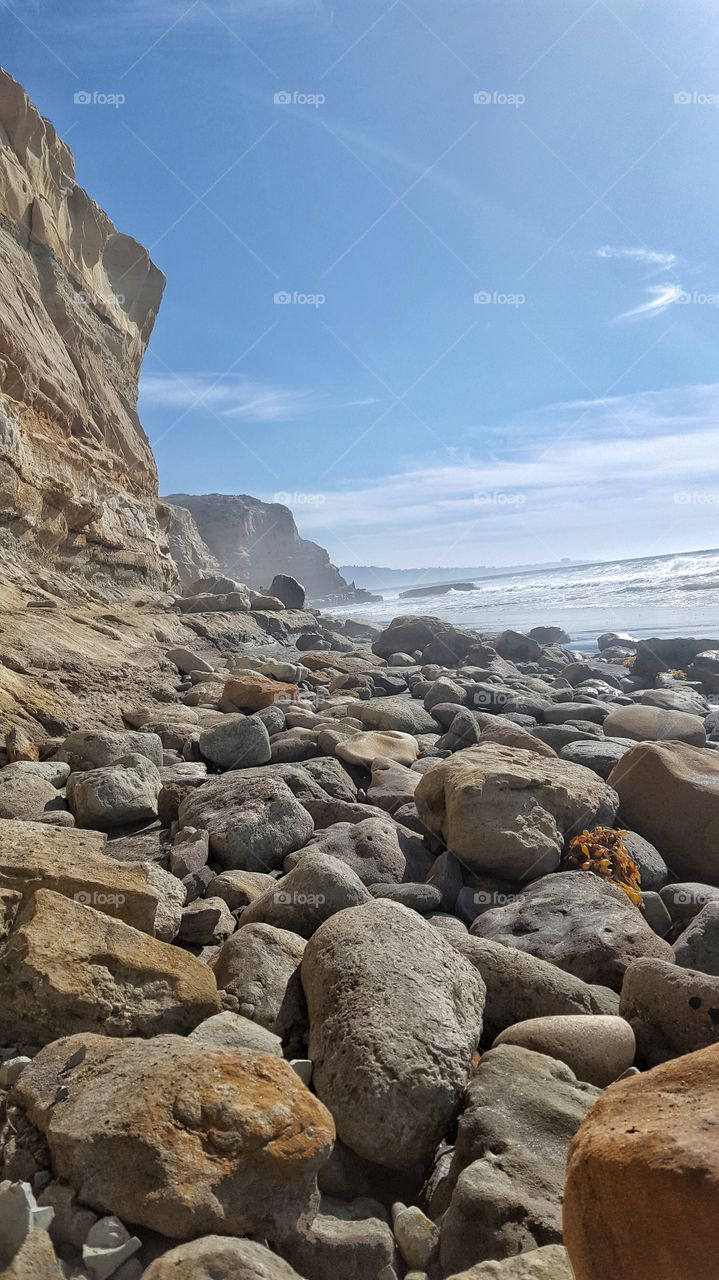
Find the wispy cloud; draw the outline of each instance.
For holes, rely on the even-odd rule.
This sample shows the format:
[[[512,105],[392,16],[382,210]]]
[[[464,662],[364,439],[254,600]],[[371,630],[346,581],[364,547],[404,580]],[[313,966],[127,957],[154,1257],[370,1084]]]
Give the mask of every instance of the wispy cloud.
[[[643,291],[650,300],[619,315],[616,319],[620,321],[630,319],[660,315],[684,296],[684,290],[676,284],[650,286]]]
[[[664,269],[668,269],[676,265],[678,261],[677,255],[671,252],[665,252],[639,247],[621,247],[605,245],[596,250],[596,256],[600,258],[622,261]]]
[[[176,376],[149,373],[143,375],[141,385],[141,404],[145,406],[158,406],[181,410],[202,410],[203,406],[224,417],[251,422],[280,422],[295,419],[317,405],[317,398],[312,392],[278,387],[241,376],[219,379],[213,374],[181,373]]]
[[[321,502],[298,504],[295,513],[303,532],[326,545],[337,562],[411,564],[507,564],[573,557],[591,558],[648,551],[663,546],[665,550],[716,545],[719,498],[719,383],[613,397],[609,400],[550,406],[541,412],[542,439],[537,437],[510,457],[468,455],[450,464],[431,459],[379,479],[323,492]],[[578,408],[587,414],[581,436],[562,438],[567,423],[577,418]],[[504,423],[504,435],[511,438],[516,423]]]

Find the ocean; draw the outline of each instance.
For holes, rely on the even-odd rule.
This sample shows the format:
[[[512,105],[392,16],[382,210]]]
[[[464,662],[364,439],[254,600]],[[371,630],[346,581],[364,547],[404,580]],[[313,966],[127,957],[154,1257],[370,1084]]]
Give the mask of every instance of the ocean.
[[[515,572],[476,581],[476,589],[402,600],[397,589],[383,591],[382,603],[334,607],[330,611],[333,615],[363,617],[383,624],[402,614],[434,615],[465,627],[490,632],[511,628],[524,631],[543,623],[563,626],[577,649],[594,649],[597,637],[605,631],[629,632],[637,637],[689,635],[719,638],[719,549]]]

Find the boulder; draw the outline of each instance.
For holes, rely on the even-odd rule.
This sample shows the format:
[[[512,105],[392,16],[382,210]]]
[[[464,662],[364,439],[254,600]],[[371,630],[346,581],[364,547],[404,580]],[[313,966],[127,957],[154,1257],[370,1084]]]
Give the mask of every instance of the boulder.
[[[277,1035],[286,1043],[299,1050],[305,1045],[307,1032],[307,1016],[306,1003],[300,979],[299,968],[306,944],[304,938],[287,930],[261,923],[243,926],[223,945],[212,965],[218,987],[234,996],[238,1000],[239,1013]]]
[[[186,674],[193,672],[202,672],[209,673],[214,671],[213,665],[191,650],[184,647],[176,647],[166,651],[166,658],[175,664],[181,673]]]
[[[209,831],[211,855],[222,868],[264,871],[279,868],[288,853],[303,846],[312,835],[314,824],[306,809],[296,800],[281,778],[270,776],[249,778],[240,771],[210,781],[190,793],[180,804],[179,821],[181,827],[190,826]]]
[[[177,937],[179,944],[191,946],[210,946],[223,944],[234,932],[236,927],[236,921],[225,901],[221,898],[207,896],[197,898],[184,907]]]
[[[379,883],[424,882],[433,867],[434,859],[418,836],[387,817],[371,817],[355,824],[338,823],[318,833],[299,855],[310,850],[318,850],[342,861],[355,872],[366,886]]]
[[[373,763],[371,773],[371,781],[366,793],[369,803],[391,814],[403,805],[413,802],[414,794],[421,777],[420,771],[409,768],[390,759],[379,757]],[[428,758],[429,768],[433,767],[433,762]]]
[[[454,1275],[448,1280],[575,1280],[567,1253],[562,1245],[549,1245],[499,1261],[489,1261],[480,1263],[466,1271]],[[203,1276],[197,1280],[204,1280]]]
[[[678,878],[719,885],[719,754],[679,742],[640,744],[626,754],[613,769],[608,782],[619,795],[621,821],[654,845]]]
[[[213,1049],[245,1050],[282,1057],[282,1046],[280,1038],[257,1023],[227,1009],[209,1017],[197,1025],[188,1038]]]
[[[505,1029],[529,1019],[546,1019],[562,1015],[612,1015],[618,1012],[618,995],[607,988],[593,985],[559,969],[556,965],[508,945],[464,933],[448,940],[479,972],[486,985],[486,996],[484,1016],[485,1032],[492,1039]]]
[[[222,898],[233,912],[245,907],[269,890],[277,887],[277,880],[269,874],[236,870],[221,873],[213,878],[207,886],[207,895]]]
[[[482,745],[460,752],[443,761],[423,777],[414,795],[419,817],[469,869],[514,880],[532,880],[558,868],[565,837],[581,827],[612,823],[617,807],[617,797],[609,786],[588,769],[556,759],[546,760],[532,752],[502,746]]]
[[[72,772],[108,767],[118,764],[123,758],[131,754],[147,757],[158,769],[163,763],[163,747],[159,735],[152,733],[126,731],[118,732],[106,730],[95,731],[77,730],[66,738],[56,754],[56,758],[69,764]]]
[[[262,765],[269,761],[272,753],[268,731],[262,721],[252,716],[229,714],[215,725],[207,729],[200,735],[199,748],[204,757],[222,769],[233,770]]]
[[[18,914],[10,938],[0,952],[0,985],[6,994],[0,1008],[0,1043],[43,1045],[74,1032],[98,1032],[110,1036],[184,1034],[221,1007],[213,972],[191,955],[148,936],[96,910],[48,890],[39,890]]]
[[[105,854],[106,836],[98,832],[61,829],[38,823],[0,821],[0,888],[16,891],[28,899],[38,889],[48,889],[93,907],[146,933],[153,934],[160,899],[151,884],[149,866],[118,863]]]
[[[630,739],[637,741],[678,741],[701,747],[706,744],[706,734],[702,718],[682,711],[670,710],[648,705],[621,706],[611,712],[604,722],[604,732],[607,737]]]
[[[340,1139],[356,1153],[379,1164],[399,1170],[423,1170],[456,1117],[481,1031],[485,986],[476,971],[418,915],[396,904],[381,900],[337,914],[321,926],[307,945],[300,969],[310,1020],[309,1055],[314,1065],[313,1088],[332,1111]]]
[[[148,758],[137,755],[124,756],[122,763],[71,774],[67,784],[68,803],[78,826],[85,828],[103,829],[126,826],[157,816],[157,798],[162,785],[160,775],[156,767]]]
[[[294,577],[284,574],[276,574],[273,578],[269,588],[269,594],[277,598],[289,609],[305,609],[305,589]]]
[[[143,1280],[303,1280],[296,1271],[286,1262],[261,1244],[245,1239],[232,1239],[225,1235],[209,1235],[186,1243],[169,1250],[153,1261],[143,1274]]]
[[[223,688],[220,704],[221,710],[228,712],[246,711],[253,712],[271,706],[278,701],[287,702],[296,700],[299,694],[298,685],[274,680],[255,672],[244,675],[236,675],[227,680]]]
[[[538,640],[520,632],[508,628],[500,634],[494,642],[494,647],[500,656],[513,662],[535,662],[541,655],[542,645]]]
[[[641,886],[642,891],[657,892],[664,887],[669,876],[669,872],[666,864],[656,848],[647,840],[635,832],[623,830],[622,835],[622,842],[639,869]]]
[[[316,849],[308,848],[292,870],[263,895],[255,900],[242,911],[241,924],[243,928],[252,923],[263,923],[287,930],[309,939],[323,922],[338,912],[370,901],[371,897],[358,875],[345,863]]]
[[[636,1050],[635,1037],[630,1025],[623,1017],[608,1015],[590,1016],[582,1015],[540,1017],[519,1022],[501,1032],[494,1042],[494,1047],[500,1044],[514,1044],[562,1061],[570,1068],[578,1079],[603,1088],[621,1076],[633,1063]]]
[[[685,1054],[719,1042],[719,977],[678,966],[671,956],[668,961],[653,959],[637,960],[628,968],[621,991],[620,1013],[631,1025],[635,1033],[640,1056],[651,1065],[660,1057],[671,1054]]]
[[[659,673],[671,670],[686,671],[697,655],[714,647],[715,641],[710,639],[675,637],[654,637],[638,642],[635,663],[632,669],[632,676],[642,683],[651,686]]]
[[[448,1179],[441,1195],[450,1201],[440,1225],[440,1263],[445,1276],[489,1259],[498,1260],[548,1244],[561,1243],[561,1212],[566,1160],[570,1141],[600,1092],[594,1086],[578,1082],[569,1068],[559,1061],[517,1046],[503,1044],[484,1055],[469,1085]]]
[[[372,651],[379,656],[387,658],[396,653],[410,655],[420,650],[423,663],[437,662],[447,666],[452,666],[465,657],[476,640],[476,636],[436,617],[404,615],[393,619],[389,626],[373,641]]]
[[[559,750],[560,759],[588,768],[606,780],[614,767],[632,746],[631,741],[612,739],[596,739],[592,740],[576,740],[561,746]]]
[[[400,695],[377,698],[358,703],[351,713],[370,729],[385,731],[390,730],[413,736],[425,733],[437,733],[438,727],[431,714],[418,702]]]
[[[564,1238],[576,1280],[606,1280],[610,1276],[644,1280],[680,1280],[716,1274],[716,1224],[719,1211],[719,1145],[716,1134],[719,1105],[719,1047],[711,1047],[657,1067],[650,1072],[614,1085],[602,1095],[574,1138],[568,1162],[564,1215]]]
[[[673,962],[671,947],[654,933],[639,910],[620,888],[588,872],[574,871],[544,877],[525,888],[513,903],[489,910],[478,917],[471,926],[471,934],[513,946],[554,964],[586,982],[593,982],[620,991],[626,969],[634,960],[645,957]]]
[[[338,742],[335,748],[335,755],[348,763],[370,767],[378,757],[390,759],[409,766],[416,760],[419,753],[416,738],[408,734],[390,730],[383,732],[360,732],[352,731],[351,735]]]
[[[123,1220],[179,1240],[212,1232],[241,1236],[257,1233],[270,1238],[293,1230],[317,1208],[316,1176],[335,1139],[330,1113],[301,1083],[289,1065],[270,1055],[216,1050],[176,1036],[157,1036],[150,1041],[83,1035],[58,1040],[39,1052],[14,1088],[14,1099],[46,1138],[54,1172],[76,1190],[82,1202],[100,1212],[115,1214]]]
[[[58,807],[58,790],[53,784],[41,776],[27,772],[23,773],[13,772],[13,765],[0,771],[0,819],[12,819],[24,821],[39,821],[47,811]]]
[[[357,1199],[349,1203],[324,1196],[319,1211],[313,1222],[282,1243],[282,1254],[306,1276],[311,1276],[313,1280],[394,1280],[397,1274],[394,1269],[396,1257],[395,1240],[382,1205],[371,1199]]]
[[[719,900],[704,906],[674,943],[674,958],[677,965],[719,978]]]

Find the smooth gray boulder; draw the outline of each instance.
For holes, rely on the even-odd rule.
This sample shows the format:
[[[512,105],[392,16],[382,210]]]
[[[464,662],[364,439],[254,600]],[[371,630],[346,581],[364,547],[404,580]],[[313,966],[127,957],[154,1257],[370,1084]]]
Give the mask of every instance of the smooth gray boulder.
[[[478,971],[486,984],[486,997],[484,1014],[485,1034],[492,1039],[503,1030],[527,1019],[574,1014],[591,1015],[614,1014],[618,1012],[619,1001],[618,994],[606,987],[594,985],[559,969],[556,965],[520,950],[516,947],[469,934],[463,931],[447,939]]]
[[[103,830],[109,828],[126,826],[155,817],[157,813],[157,798],[162,784],[157,768],[147,757],[135,754],[124,757],[115,765],[90,769],[70,775],[67,785],[68,804],[78,827]]]
[[[263,765],[270,760],[272,752],[268,731],[263,722],[252,716],[238,714],[226,714],[218,723],[202,732],[199,739],[199,748],[202,755],[212,763],[225,770],[233,770]]]
[[[239,1013],[274,1033],[298,1055],[305,1045],[307,1037],[307,1010],[299,970],[306,943],[304,938],[287,930],[257,922],[240,928],[222,947],[212,966],[218,987],[237,997]]]
[[[443,1275],[448,1276],[489,1259],[498,1260],[551,1243],[561,1243],[561,1210],[566,1161],[570,1141],[599,1094],[599,1089],[577,1080],[569,1068],[556,1060],[517,1046],[503,1044],[484,1055],[469,1085],[448,1180],[441,1193],[449,1201],[440,1225],[440,1260]]]
[[[163,744],[158,734],[144,732],[99,730],[101,731],[76,730],[67,737],[56,754],[57,760],[67,762],[73,772],[111,766],[116,764],[124,757],[131,754],[144,756],[159,768],[163,763]]]
[[[266,872],[280,867],[287,854],[303,846],[313,833],[314,825],[310,815],[281,779],[274,776],[246,778],[241,770],[212,780],[191,792],[179,805],[179,827],[191,826],[209,831],[211,856],[226,870],[240,869]]]
[[[367,886],[378,883],[424,882],[433,868],[434,859],[418,836],[395,822],[389,817],[369,817],[355,824],[337,823],[327,829],[317,833],[298,855],[298,859],[311,850],[317,850],[337,858],[351,868]]]
[[[248,905],[243,911],[240,923],[243,928],[252,923],[265,923],[310,938],[323,922],[338,912],[371,901],[371,896],[358,875],[342,861],[315,849],[308,848],[295,867],[263,895]]]
[[[447,1135],[457,1114],[481,1032],[485,985],[474,969],[417,914],[388,901],[376,901],[335,915],[314,934],[304,953],[301,972],[310,1018],[309,1056],[314,1064],[313,1087],[332,1112],[340,1139],[358,1154],[389,1168],[418,1171],[426,1167],[438,1143]]]
[[[636,959],[645,957],[674,961],[670,945],[655,934],[639,910],[622,890],[589,872],[574,871],[544,877],[526,887],[511,904],[486,911],[471,926],[472,935],[486,938],[512,946],[552,963],[586,982],[595,982],[619,991],[627,968]]]

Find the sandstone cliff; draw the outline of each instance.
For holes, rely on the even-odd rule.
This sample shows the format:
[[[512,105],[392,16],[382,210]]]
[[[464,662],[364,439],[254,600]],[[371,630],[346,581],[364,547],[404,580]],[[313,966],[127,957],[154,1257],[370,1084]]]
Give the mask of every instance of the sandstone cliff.
[[[295,576],[305,587],[308,597],[316,600],[348,590],[347,584],[322,547],[300,536],[290,509],[280,504],[263,502],[247,495],[208,494],[204,495],[172,494],[164,500],[191,513],[201,538],[219,562],[222,572],[259,590],[269,585],[276,572]]]
[[[119,584],[169,585],[176,574],[167,549],[166,529],[171,514],[157,502],[157,474],[152,452],[135,410],[139,369],[163,293],[165,279],[136,240],[117,232],[109,218],[75,182],[72,155],[51,124],[40,116],[21,87],[0,69],[0,535],[5,546],[18,547],[48,566]]]

